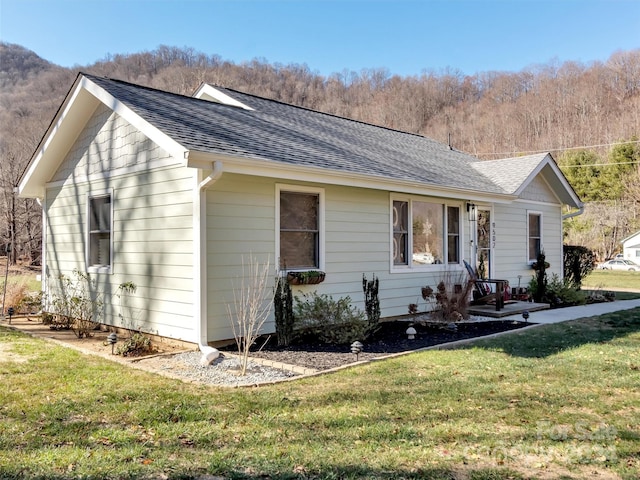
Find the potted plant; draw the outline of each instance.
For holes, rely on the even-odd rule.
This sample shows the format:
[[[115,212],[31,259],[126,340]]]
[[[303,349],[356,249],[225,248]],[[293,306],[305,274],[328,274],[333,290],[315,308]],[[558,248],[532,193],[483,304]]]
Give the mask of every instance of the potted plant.
[[[294,285],[305,285],[318,284],[324,281],[325,277],[325,272],[317,270],[310,270],[306,271],[287,272],[287,280],[289,284]]]

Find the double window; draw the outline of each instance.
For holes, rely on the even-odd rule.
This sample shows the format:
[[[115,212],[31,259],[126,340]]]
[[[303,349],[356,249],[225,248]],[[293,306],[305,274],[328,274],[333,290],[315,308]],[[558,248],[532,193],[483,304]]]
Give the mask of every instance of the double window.
[[[542,214],[539,212],[528,212],[528,226],[527,230],[528,246],[528,262],[535,262],[542,249]]]
[[[87,264],[88,268],[92,271],[109,271],[112,264],[112,194],[102,194],[88,197],[88,241]]]
[[[408,199],[408,200],[392,200],[393,258],[393,265],[397,267],[405,266],[414,267],[437,264],[458,264],[460,260],[460,207],[427,201]]]
[[[278,186],[278,225],[279,260],[280,268],[288,270],[323,269],[323,193],[321,189],[287,186]]]

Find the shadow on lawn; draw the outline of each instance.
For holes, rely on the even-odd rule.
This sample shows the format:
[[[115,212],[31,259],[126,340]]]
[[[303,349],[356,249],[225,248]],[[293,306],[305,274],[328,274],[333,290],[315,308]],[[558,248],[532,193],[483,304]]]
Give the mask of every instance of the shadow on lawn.
[[[158,473],[158,478],[177,478],[189,480],[300,480],[312,478],[317,479],[352,479],[407,480],[411,479],[430,480],[453,480],[464,478],[476,480],[521,479],[528,478],[515,471],[508,468],[495,468],[491,467],[483,468],[474,468],[466,467],[453,469],[433,467],[425,469],[384,471],[364,466],[348,466],[346,467],[331,467],[312,472],[301,471],[299,472],[248,474],[243,471],[228,471],[224,474],[193,473],[193,471],[181,472],[174,470],[170,477],[163,473]],[[65,480],[71,477],[65,474],[52,474],[50,475],[39,475],[35,478],[41,480]],[[155,477],[146,472],[141,474],[131,473],[125,477],[130,480],[147,480]],[[23,478],[21,471],[14,473],[7,471],[8,476],[0,478],[14,479]],[[89,477],[97,480],[117,478],[121,477],[106,474]],[[0,474],[4,474],[1,469]]]
[[[481,340],[459,348],[484,348],[501,350],[513,356],[532,358],[540,358],[550,356],[565,350],[578,347],[585,344],[604,343],[633,333],[640,332],[640,308],[636,308],[593,317],[555,324],[545,325],[493,339]]]
[[[402,480],[454,480],[465,478],[476,480],[521,479],[527,478],[517,472],[507,468],[474,468],[466,467],[453,469],[433,467],[424,469],[401,470],[387,471],[374,469],[364,466],[351,466],[321,470],[317,472],[303,472],[299,474],[293,473],[289,474],[283,473],[278,474],[247,476],[241,473],[226,478],[237,480],[262,480],[266,478],[270,480],[299,480],[311,478],[316,479],[333,479]]]

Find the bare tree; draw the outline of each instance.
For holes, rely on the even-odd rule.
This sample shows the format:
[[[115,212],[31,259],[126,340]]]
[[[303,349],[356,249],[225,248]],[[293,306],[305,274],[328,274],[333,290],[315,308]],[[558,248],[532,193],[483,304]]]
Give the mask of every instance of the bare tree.
[[[271,291],[268,287],[268,282],[270,275],[270,261],[262,264],[251,254],[246,261],[242,257],[242,273],[238,284],[233,285],[233,304],[227,305],[229,315],[235,339],[241,359],[241,376],[246,374],[250,349],[257,339],[264,324],[270,313],[273,302],[273,296]]]

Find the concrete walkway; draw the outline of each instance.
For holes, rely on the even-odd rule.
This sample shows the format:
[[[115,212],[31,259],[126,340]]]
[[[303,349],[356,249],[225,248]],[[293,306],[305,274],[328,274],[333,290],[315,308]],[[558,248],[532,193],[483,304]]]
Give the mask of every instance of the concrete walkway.
[[[617,300],[613,302],[600,303],[587,305],[548,310],[534,311],[530,313],[529,321],[535,323],[543,324],[554,323],[586,317],[594,316],[640,307],[640,298],[633,300]],[[500,320],[523,320],[522,314],[516,314],[500,318]]]

